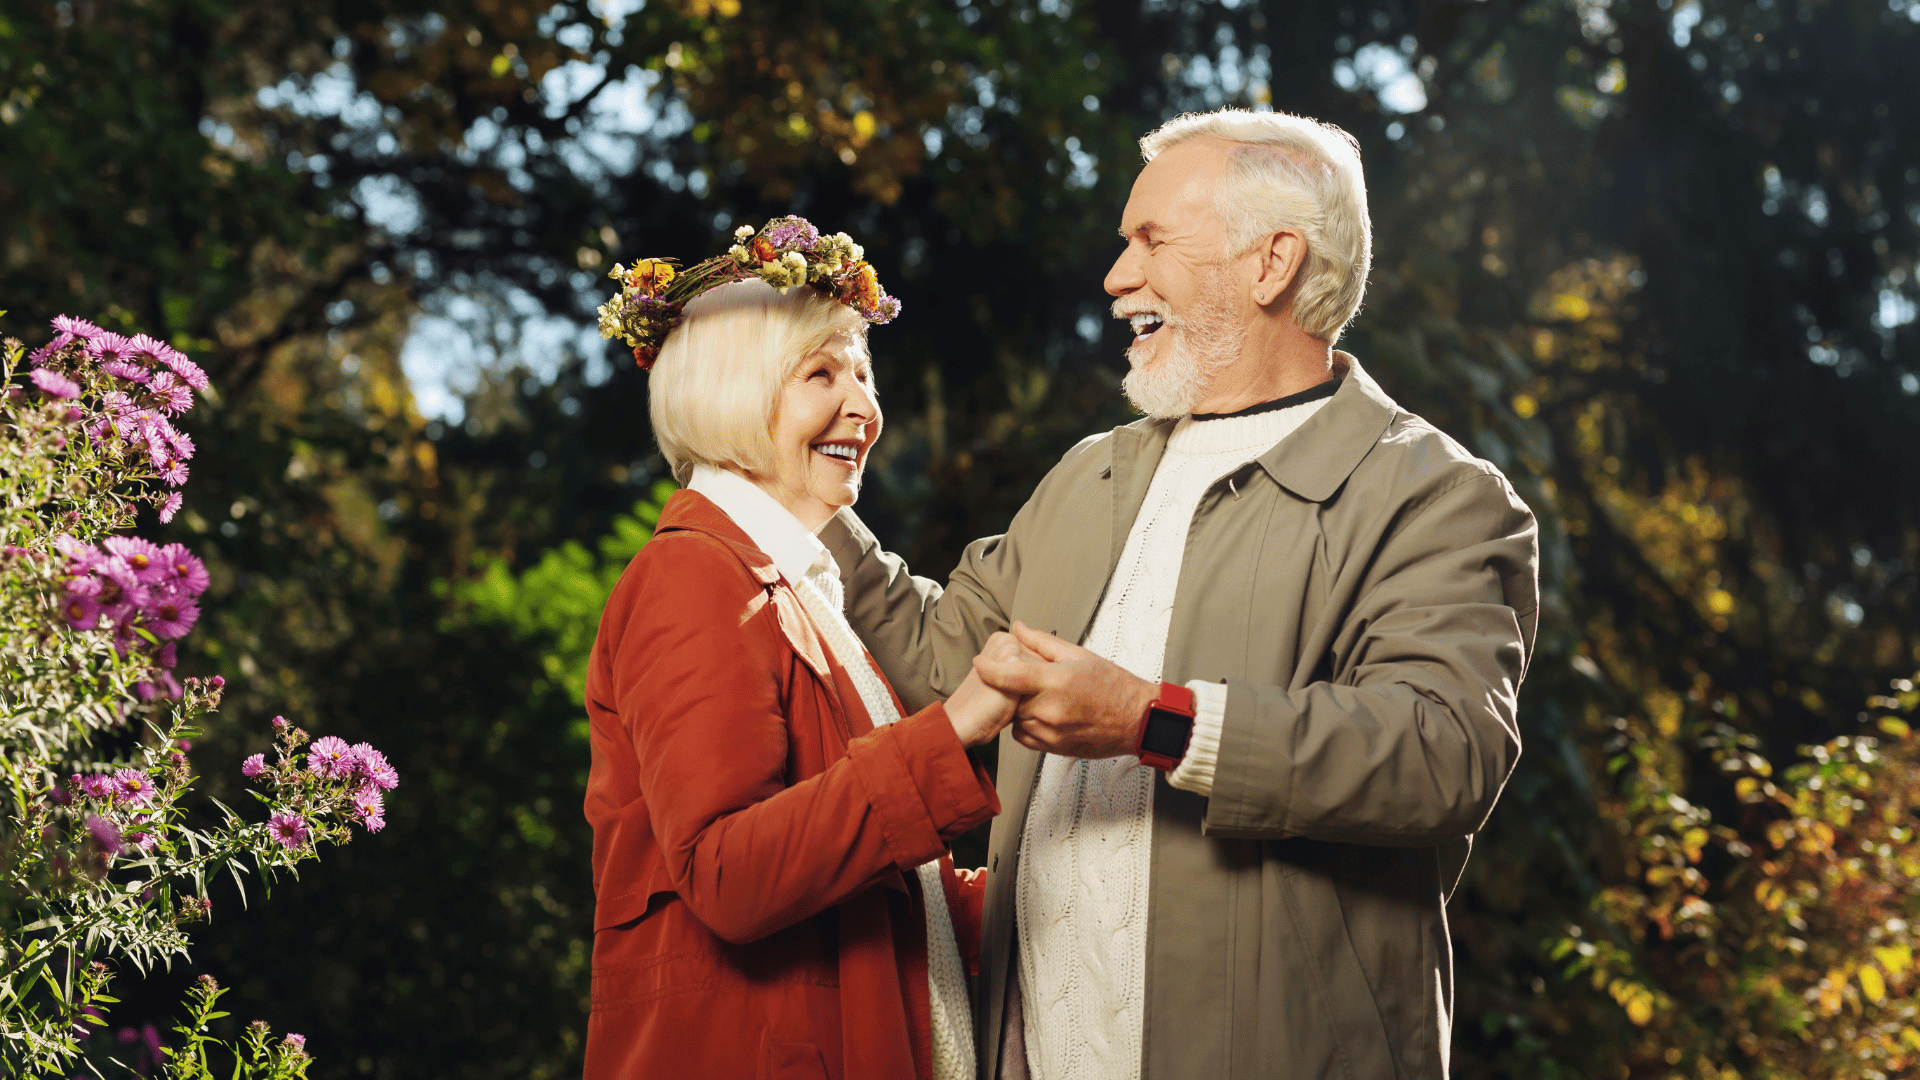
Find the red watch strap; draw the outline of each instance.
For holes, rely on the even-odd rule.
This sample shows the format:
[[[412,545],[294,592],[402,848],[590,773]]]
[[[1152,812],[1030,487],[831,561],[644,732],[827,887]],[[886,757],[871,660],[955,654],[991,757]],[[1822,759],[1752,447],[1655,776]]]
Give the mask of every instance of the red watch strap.
[[[1178,685],[1162,681],[1160,685],[1160,696],[1150,707],[1157,707],[1164,710],[1176,712],[1192,717],[1196,714],[1196,695],[1191,689],[1183,685]]]
[[[1195,693],[1187,687],[1162,681],[1159,696],[1143,710],[1134,740],[1137,753],[1142,763],[1169,772],[1178,766],[1180,759],[1148,750],[1144,745],[1150,720],[1155,710],[1186,716],[1190,724],[1195,715]]]

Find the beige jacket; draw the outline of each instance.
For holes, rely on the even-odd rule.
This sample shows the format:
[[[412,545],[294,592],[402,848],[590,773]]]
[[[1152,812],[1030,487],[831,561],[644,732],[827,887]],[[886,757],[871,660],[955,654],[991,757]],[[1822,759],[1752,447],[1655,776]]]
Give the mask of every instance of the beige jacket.
[[[1144,1080],[1298,1077],[1445,1077],[1453,1022],[1451,953],[1444,905],[1520,751],[1515,702],[1538,626],[1535,520],[1499,471],[1394,402],[1344,352],[1335,355],[1345,381],[1331,401],[1285,441],[1210,487],[1195,511],[1177,589],[1162,677],[1225,681],[1228,706],[1211,798],[1180,791],[1159,778],[1154,803],[1143,1061]],[[919,708],[957,685],[986,637],[1017,619],[1077,642],[1087,631],[1170,434],[1171,422],[1142,420],[1077,444],[1041,483],[1005,534],[970,544],[946,588],[913,576],[846,510],[821,532],[844,572],[849,617],[908,706]],[[1014,949],[1014,882],[1024,821],[1042,756],[1002,736],[997,781],[1004,812],[993,822],[976,1026],[984,1076],[995,1077]]]

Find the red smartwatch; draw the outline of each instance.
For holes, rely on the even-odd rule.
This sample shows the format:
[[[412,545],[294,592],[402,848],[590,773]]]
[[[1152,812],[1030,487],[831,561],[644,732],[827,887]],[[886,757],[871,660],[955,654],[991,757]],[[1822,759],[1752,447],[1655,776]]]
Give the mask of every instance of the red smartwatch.
[[[1142,763],[1166,771],[1175,770],[1186,752],[1191,738],[1195,715],[1195,694],[1191,689],[1162,681],[1158,698],[1148,705],[1143,714],[1137,739],[1138,755]]]

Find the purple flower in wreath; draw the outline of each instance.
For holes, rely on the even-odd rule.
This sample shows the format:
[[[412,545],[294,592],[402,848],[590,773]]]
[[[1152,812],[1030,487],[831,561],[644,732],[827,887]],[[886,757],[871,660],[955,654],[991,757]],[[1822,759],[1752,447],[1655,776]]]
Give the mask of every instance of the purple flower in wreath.
[[[279,811],[271,815],[268,824],[269,834],[286,849],[296,849],[306,844],[310,832],[308,824],[301,816],[288,811]]]
[[[779,220],[768,228],[765,235],[768,241],[782,251],[798,250],[809,251],[819,242],[820,235],[817,229],[809,222],[802,218],[790,216]]]

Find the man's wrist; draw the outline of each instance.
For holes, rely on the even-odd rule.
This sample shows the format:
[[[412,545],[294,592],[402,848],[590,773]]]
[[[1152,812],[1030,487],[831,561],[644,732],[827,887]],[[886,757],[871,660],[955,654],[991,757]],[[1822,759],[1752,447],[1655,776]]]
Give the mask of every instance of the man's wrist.
[[[1143,764],[1169,772],[1177,768],[1186,753],[1191,737],[1195,714],[1195,696],[1188,687],[1163,682],[1154,687],[1154,696],[1142,707],[1134,740],[1134,749]]]

